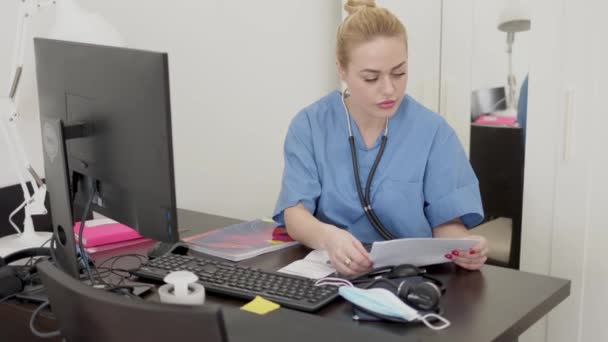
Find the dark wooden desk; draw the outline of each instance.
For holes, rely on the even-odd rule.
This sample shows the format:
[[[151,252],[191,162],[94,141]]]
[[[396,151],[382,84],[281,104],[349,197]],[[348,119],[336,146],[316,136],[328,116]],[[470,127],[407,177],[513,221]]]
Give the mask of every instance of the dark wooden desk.
[[[223,296],[207,295],[207,302],[222,305],[225,309],[225,319],[230,341],[264,341],[284,339],[291,341],[339,340],[378,341],[495,341],[512,341],[556,306],[569,295],[571,281],[486,265],[481,271],[471,272],[455,267],[451,263],[428,268],[430,272],[446,283],[447,291],[441,302],[446,316],[453,324],[444,331],[432,331],[421,324],[361,323],[353,321],[350,304],[340,299],[315,314],[308,314],[283,308],[263,316],[258,316],[236,309],[243,305],[244,301]],[[12,341],[35,340],[27,328],[27,320],[34,306],[11,302],[0,305],[0,318],[3,340]],[[179,211],[179,222],[184,236],[224,226],[239,221],[233,219],[183,210]],[[288,263],[302,258],[309,250],[301,245],[247,260],[241,263],[267,270],[276,270]],[[49,328],[56,326],[49,315],[41,318],[40,323]],[[144,252],[151,245],[141,245],[121,253]]]

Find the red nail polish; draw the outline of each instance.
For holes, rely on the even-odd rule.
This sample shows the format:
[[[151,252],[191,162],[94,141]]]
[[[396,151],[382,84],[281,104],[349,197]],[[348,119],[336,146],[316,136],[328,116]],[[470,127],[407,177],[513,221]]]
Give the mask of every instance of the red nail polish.
[[[474,250],[470,250],[469,253],[470,254],[472,255],[476,253]]]
[[[452,259],[452,255],[450,254],[446,254],[445,257],[449,259]]]
[[[459,251],[457,250],[453,250],[452,253],[453,255],[458,256],[459,255]]]

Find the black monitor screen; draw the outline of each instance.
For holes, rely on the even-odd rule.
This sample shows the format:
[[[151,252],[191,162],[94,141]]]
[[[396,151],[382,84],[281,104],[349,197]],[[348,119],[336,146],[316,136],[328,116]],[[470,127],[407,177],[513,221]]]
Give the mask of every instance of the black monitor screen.
[[[173,163],[168,65],[168,54],[162,53],[36,38],[35,43],[36,68],[44,149],[45,170],[51,203],[53,224],[72,234],[68,221],[81,220],[70,216],[73,204],[84,205],[92,193],[97,193],[92,199],[92,210],[134,228],[143,236],[166,242],[178,242]],[[59,156],[64,145],[67,168]],[[59,121],[62,132],[54,129]]]

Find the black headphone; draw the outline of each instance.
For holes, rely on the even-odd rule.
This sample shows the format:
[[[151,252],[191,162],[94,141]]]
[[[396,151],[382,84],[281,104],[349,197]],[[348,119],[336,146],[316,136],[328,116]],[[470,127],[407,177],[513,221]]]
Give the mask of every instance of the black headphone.
[[[445,291],[445,287],[441,281],[426,274],[426,270],[409,264],[402,264],[404,265],[389,266],[376,269],[368,273],[351,280],[352,284],[363,283],[367,283],[364,288],[382,287],[386,288],[395,294],[407,304],[419,310],[436,312],[439,308],[439,302],[442,295]]]
[[[442,295],[442,285],[437,283],[438,280],[426,277],[417,279],[405,279],[398,282],[382,277],[375,279],[364,288],[384,287],[397,295],[402,301],[416,309],[424,311],[437,312],[439,306],[439,302]],[[382,286],[381,284],[384,284],[388,286]]]
[[[416,283],[406,279],[400,282],[397,288],[397,295],[407,303],[419,309],[427,311],[437,311],[442,292],[441,287],[433,281],[426,280]]]
[[[31,276],[36,273],[36,265],[28,266],[11,266],[10,264],[19,260],[34,257],[49,257],[51,254],[49,248],[29,248],[8,255],[4,258],[0,257],[0,299],[20,293],[24,288]]]

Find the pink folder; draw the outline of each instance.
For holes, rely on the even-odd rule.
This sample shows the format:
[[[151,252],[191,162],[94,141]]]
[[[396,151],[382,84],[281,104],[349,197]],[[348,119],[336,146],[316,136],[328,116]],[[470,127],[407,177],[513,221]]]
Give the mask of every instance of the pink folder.
[[[157,241],[147,238],[139,238],[135,239],[108,244],[84,248],[88,255],[94,255],[98,253],[106,252],[111,251],[115,251],[119,249],[124,249],[130,251],[132,247],[147,243],[150,243],[150,246]]]
[[[85,248],[102,245],[141,238],[142,236],[138,234],[135,230],[123,224],[117,223],[106,224],[91,226],[85,226],[83,230],[83,244]],[[74,228],[74,233],[77,240],[80,226],[80,222],[76,222]]]
[[[482,115],[474,121],[477,124],[489,125],[508,126],[516,126],[517,120],[515,117],[505,116],[483,115]]]

